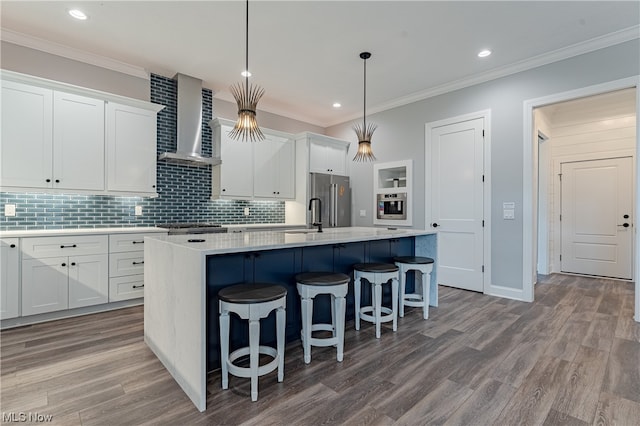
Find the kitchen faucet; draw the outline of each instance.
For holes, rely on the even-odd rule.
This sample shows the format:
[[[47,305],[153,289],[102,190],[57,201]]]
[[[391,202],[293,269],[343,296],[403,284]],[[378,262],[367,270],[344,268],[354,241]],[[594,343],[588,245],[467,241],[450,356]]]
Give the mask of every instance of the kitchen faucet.
[[[316,231],[320,233],[324,231],[322,231],[322,202],[320,198],[315,197],[310,199],[309,204],[309,211],[312,211],[313,201],[317,201],[318,203],[318,209],[317,222],[314,222],[310,225],[314,226],[318,226],[318,231]],[[315,219],[315,214],[312,214],[312,219]],[[311,212],[314,213],[316,212]]]

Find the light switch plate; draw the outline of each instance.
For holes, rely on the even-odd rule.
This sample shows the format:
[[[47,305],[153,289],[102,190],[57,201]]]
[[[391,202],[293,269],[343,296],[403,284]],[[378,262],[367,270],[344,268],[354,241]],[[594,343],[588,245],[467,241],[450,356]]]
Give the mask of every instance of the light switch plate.
[[[14,204],[5,204],[5,208],[4,213],[5,217],[15,217],[16,215],[16,205]]]
[[[362,217],[366,217],[366,210],[360,210],[359,214],[361,218]]]
[[[244,216],[249,216],[250,214],[250,209],[249,207],[245,207],[244,210]]]
[[[144,213],[143,212],[142,206],[136,205],[134,211],[135,216],[140,216]]]
[[[503,212],[503,219],[508,220],[514,220],[515,218],[515,211],[512,209],[504,209]]]

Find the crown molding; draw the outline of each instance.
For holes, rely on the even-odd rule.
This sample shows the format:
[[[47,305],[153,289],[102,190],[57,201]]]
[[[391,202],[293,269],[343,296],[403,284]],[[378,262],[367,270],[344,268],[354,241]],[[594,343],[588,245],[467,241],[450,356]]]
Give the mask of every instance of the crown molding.
[[[150,76],[149,72],[143,68],[115,60],[110,58],[60,44],[47,40],[3,28],[0,32],[0,40],[73,60],[107,69],[140,78],[149,80]]]
[[[559,61],[636,39],[640,38],[640,25],[638,25],[601,36],[520,61],[466,78],[447,83],[402,97],[379,105],[368,108],[370,114],[378,113],[450,92],[482,83]],[[340,120],[329,123],[325,123],[325,127],[336,125],[348,122],[361,117],[361,114],[341,118]]]

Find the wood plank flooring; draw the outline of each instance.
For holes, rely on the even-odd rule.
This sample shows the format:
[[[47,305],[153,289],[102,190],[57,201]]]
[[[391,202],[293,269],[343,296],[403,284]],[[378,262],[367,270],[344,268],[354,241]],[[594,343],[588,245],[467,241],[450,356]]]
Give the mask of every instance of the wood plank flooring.
[[[388,322],[383,327],[381,339],[375,339],[374,328],[368,322],[356,333],[352,321],[347,323],[344,362],[336,362],[334,348],[312,348],[312,364],[304,364],[299,341],[287,346],[284,383],[277,383],[275,372],[260,378],[258,402],[251,403],[249,379],[230,377],[230,390],[221,391],[219,371],[211,373],[208,382],[208,410],[199,413],[143,341],[143,314],[141,306],[3,331],[0,335],[0,403],[4,425],[21,415],[53,415],[51,424],[70,425],[233,425],[309,425],[332,424],[363,425],[609,425],[636,426],[640,424],[640,324],[633,321],[633,284],[619,281],[559,275],[544,276],[536,287],[536,302],[530,304],[444,287],[440,287],[440,307],[430,309],[430,320],[422,320],[420,310],[409,308],[394,334]]]

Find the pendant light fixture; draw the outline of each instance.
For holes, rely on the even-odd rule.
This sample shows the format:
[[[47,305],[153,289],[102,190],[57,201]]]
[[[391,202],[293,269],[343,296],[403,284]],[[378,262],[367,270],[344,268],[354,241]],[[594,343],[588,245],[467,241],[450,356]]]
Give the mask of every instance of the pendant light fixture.
[[[249,84],[248,50],[249,40],[248,30],[249,22],[249,1],[246,2],[246,24],[245,69],[243,73],[245,77],[245,81],[231,86],[230,90],[237,103],[238,109],[238,118],[236,123],[229,135],[232,139],[246,141],[254,141],[266,139],[259,127],[256,117],[257,103],[264,94],[264,89],[256,85]]]
[[[370,161],[375,161],[376,159],[371,148],[371,137],[378,126],[372,123],[367,124],[366,119],[366,60],[371,57],[371,53],[367,52],[362,52],[359,56],[364,62],[364,97],[363,120],[362,127],[360,124],[356,124],[352,127],[358,138],[358,149],[353,161],[361,162]]]

